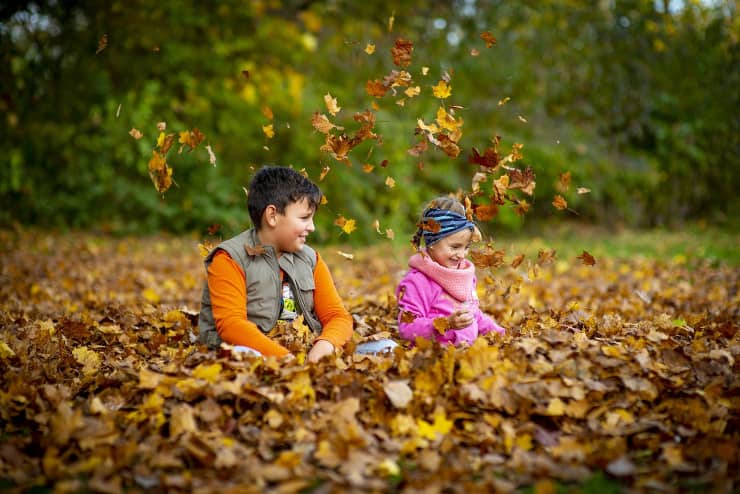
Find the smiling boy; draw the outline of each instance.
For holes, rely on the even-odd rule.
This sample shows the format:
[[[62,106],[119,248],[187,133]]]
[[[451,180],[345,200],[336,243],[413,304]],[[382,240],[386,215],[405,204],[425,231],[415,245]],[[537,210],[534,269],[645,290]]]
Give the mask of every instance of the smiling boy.
[[[266,336],[279,319],[291,320],[302,314],[306,324],[318,335],[307,357],[309,361],[316,362],[345,344],[352,335],[352,318],[342,304],[327,265],[317,252],[306,244],[307,237],[314,229],[313,218],[322,196],[318,186],[291,168],[270,166],[261,168],[254,176],[249,186],[248,209],[254,227],[218,245],[205,259],[207,282],[204,287],[199,320],[200,340],[211,348],[218,348],[222,341],[251,350],[265,356],[283,357],[289,355],[288,349]]]

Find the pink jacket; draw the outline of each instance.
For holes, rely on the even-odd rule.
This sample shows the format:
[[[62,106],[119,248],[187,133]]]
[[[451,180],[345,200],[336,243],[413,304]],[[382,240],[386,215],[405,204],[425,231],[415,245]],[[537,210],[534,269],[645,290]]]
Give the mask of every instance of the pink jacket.
[[[440,344],[471,344],[480,335],[493,331],[503,334],[505,330],[480,310],[476,289],[475,267],[469,260],[465,260],[465,265],[457,269],[446,268],[435,262],[423,252],[410,257],[409,263],[410,269],[398,285],[396,292],[399,308],[399,332],[402,338],[413,341],[418,337],[437,340]],[[452,329],[441,334],[433,327],[434,318],[447,317],[466,306],[473,312],[475,321],[469,326],[461,329]],[[403,314],[408,313],[415,319],[411,322],[402,322],[411,316]]]

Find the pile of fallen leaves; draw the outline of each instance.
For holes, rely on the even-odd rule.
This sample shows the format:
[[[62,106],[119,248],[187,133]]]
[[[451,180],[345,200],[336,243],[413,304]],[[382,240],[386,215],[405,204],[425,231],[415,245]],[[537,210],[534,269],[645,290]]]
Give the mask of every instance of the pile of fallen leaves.
[[[740,428],[740,343],[737,331],[740,274],[736,268],[677,264],[659,261],[599,259],[593,266],[575,260],[523,260],[479,275],[482,307],[510,331],[504,338],[488,335],[468,348],[445,348],[429,344],[405,345],[389,358],[354,355],[351,348],[363,339],[397,334],[394,288],[404,267],[402,258],[367,249],[350,260],[325,249],[338,286],[356,322],[356,335],[343,354],[315,365],[302,363],[302,355],[292,363],[217,354],[193,343],[203,272],[196,238],[110,239],[89,235],[0,232],[0,435],[0,484],[4,490],[46,486],[58,492],[228,491],[319,492],[343,491],[508,492],[532,484],[537,492],[554,492],[558,484],[578,487],[595,478],[640,490],[661,492],[695,488],[729,492],[738,487]]]

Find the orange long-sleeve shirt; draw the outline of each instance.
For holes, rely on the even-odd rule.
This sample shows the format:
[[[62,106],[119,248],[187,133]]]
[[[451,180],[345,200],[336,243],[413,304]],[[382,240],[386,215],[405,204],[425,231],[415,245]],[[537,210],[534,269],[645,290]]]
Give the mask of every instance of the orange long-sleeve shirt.
[[[255,349],[264,355],[281,357],[289,353],[288,349],[268,337],[252,322],[248,319],[247,308],[247,294],[245,274],[239,265],[224,251],[218,251],[208,268],[208,285],[211,299],[212,309],[217,331],[222,340],[233,345],[242,345]],[[352,334],[352,317],[344,307],[335,286],[328,267],[317,252],[317,261],[314,271],[314,310],[323,328],[319,338],[328,341],[338,348],[348,341]]]

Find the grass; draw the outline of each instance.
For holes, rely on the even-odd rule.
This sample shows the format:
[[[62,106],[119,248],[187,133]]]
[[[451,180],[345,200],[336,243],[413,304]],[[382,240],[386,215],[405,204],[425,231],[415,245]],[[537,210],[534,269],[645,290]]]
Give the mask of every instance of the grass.
[[[722,263],[732,266],[740,266],[740,234],[730,231],[702,225],[693,225],[680,231],[663,229],[641,230],[634,230],[619,228],[610,229],[604,226],[588,226],[568,224],[547,227],[537,232],[510,234],[503,234],[495,238],[495,246],[513,254],[520,253],[536,257],[539,249],[556,249],[558,259],[565,260],[573,259],[585,250],[597,259],[601,257],[624,258],[643,257],[681,263],[693,264],[704,261],[714,265]]]

